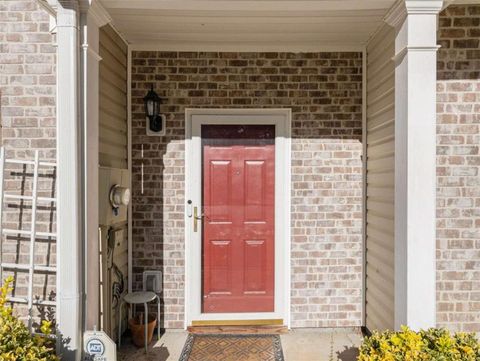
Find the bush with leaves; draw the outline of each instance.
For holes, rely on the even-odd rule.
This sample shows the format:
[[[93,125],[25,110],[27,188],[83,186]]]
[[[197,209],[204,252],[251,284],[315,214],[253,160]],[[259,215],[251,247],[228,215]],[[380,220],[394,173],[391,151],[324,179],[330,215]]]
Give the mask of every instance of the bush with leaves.
[[[473,334],[465,333],[457,333],[453,334],[445,329],[437,329],[433,328],[423,331],[415,332],[406,327],[402,327],[400,332],[386,331],[382,333],[375,332],[369,337],[365,338],[360,348],[360,353],[358,361],[480,361],[480,343]]]
[[[9,276],[0,290],[0,361],[58,361],[59,359],[55,353],[55,346],[54,341],[45,336],[35,335],[31,335],[25,324],[13,315],[12,307],[7,306],[7,295],[12,290],[11,285],[14,279]],[[43,334],[47,335],[51,334],[51,322],[43,321],[40,329]]]

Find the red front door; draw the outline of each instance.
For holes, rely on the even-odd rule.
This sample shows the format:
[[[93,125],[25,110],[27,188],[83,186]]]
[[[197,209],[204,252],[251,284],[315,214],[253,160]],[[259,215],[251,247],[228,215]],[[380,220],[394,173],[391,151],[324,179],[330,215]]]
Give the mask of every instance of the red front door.
[[[203,313],[251,312],[274,312],[274,197],[275,151],[274,140],[265,138],[265,129],[270,129],[266,134],[272,137],[272,129],[267,126],[207,126],[213,135],[203,143],[203,200],[204,204],[203,251]],[[258,133],[264,135],[257,139],[246,139],[250,134],[252,138],[258,137]],[[216,134],[221,134],[222,139],[214,139]],[[236,134],[241,134],[243,138],[234,138]],[[220,132],[214,127],[223,127]]]

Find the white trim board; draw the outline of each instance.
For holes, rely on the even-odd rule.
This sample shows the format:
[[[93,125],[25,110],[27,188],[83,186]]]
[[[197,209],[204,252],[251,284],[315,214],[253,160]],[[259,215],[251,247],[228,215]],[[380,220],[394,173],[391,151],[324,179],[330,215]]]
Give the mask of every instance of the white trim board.
[[[133,177],[132,158],[132,148],[133,144],[132,129],[132,67],[132,52],[129,46],[127,44],[127,139],[128,147],[127,166],[129,173],[129,188],[132,193],[133,191],[133,186],[132,181]],[[128,222],[128,233],[127,237],[128,247],[128,292],[132,292],[133,288],[133,215],[133,202],[130,201],[127,208],[128,212],[127,220]]]
[[[207,51],[222,52],[292,52],[296,53],[309,52],[362,52],[365,47],[365,44],[326,44],[318,43],[312,44],[292,43],[288,44],[260,43],[240,43],[242,44],[216,42],[210,43],[204,42],[198,43],[155,41],[156,42],[140,43],[131,42],[130,46],[133,51],[194,51],[203,52]]]
[[[290,327],[290,292],[291,284],[290,272],[291,227],[290,222],[291,206],[291,109],[186,109],[185,114],[186,127],[185,140],[185,175],[186,183],[185,206],[185,328],[191,325],[192,321],[225,320],[283,319],[286,326]],[[187,201],[192,199],[192,206],[201,206],[201,188],[199,180],[201,176],[201,148],[200,128],[201,124],[274,124],[276,128],[275,141],[275,240],[275,312],[255,313],[201,313],[201,279],[202,275],[201,268],[202,228],[200,223],[198,232],[193,232],[193,220],[188,211]]]
[[[367,261],[366,256],[367,246],[366,242],[367,236],[367,109],[368,91],[367,74],[368,62],[367,57],[368,55],[366,46],[362,53],[362,144],[363,148],[362,157],[362,325],[366,325],[366,288],[367,282],[366,277]]]

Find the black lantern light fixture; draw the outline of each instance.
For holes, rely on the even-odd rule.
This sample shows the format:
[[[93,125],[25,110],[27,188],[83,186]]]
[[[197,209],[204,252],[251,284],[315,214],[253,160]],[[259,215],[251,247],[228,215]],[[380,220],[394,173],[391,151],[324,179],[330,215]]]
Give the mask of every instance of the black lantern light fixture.
[[[144,99],[145,112],[147,120],[147,134],[152,135],[163,135],[165,128],[165,116],[160,113],[160,109],[161,99],[158,95],[153,89],[153,84]]]

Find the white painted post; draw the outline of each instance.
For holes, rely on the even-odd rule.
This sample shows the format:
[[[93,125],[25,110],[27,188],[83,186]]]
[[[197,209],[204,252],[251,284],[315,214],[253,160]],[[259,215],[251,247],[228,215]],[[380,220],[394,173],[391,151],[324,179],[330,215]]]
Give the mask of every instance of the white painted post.
[[[62,360],[79,360],[81,355],[82,306],[82,206],[81,195],[82,191],[81,172],[81,124],[79,114],[79,48],[78,5],[76,1],[62,1],[58,3],[57,14],[57,172],[57,239],[58,265],[57,282],[57,299],[58,347],[62,355]]]
[[[395,73],[395,328],[406,325],[414,329],[426,328],[436,326],[436,287],[435,283],[436,263],[435,215],[436,199],[436,53],[438,48],[436,42],[437,16],[442,7],[443,0],[403,0],[398,2],[385,19],[387,23],[396,28],[395,55],[396,68]]]

